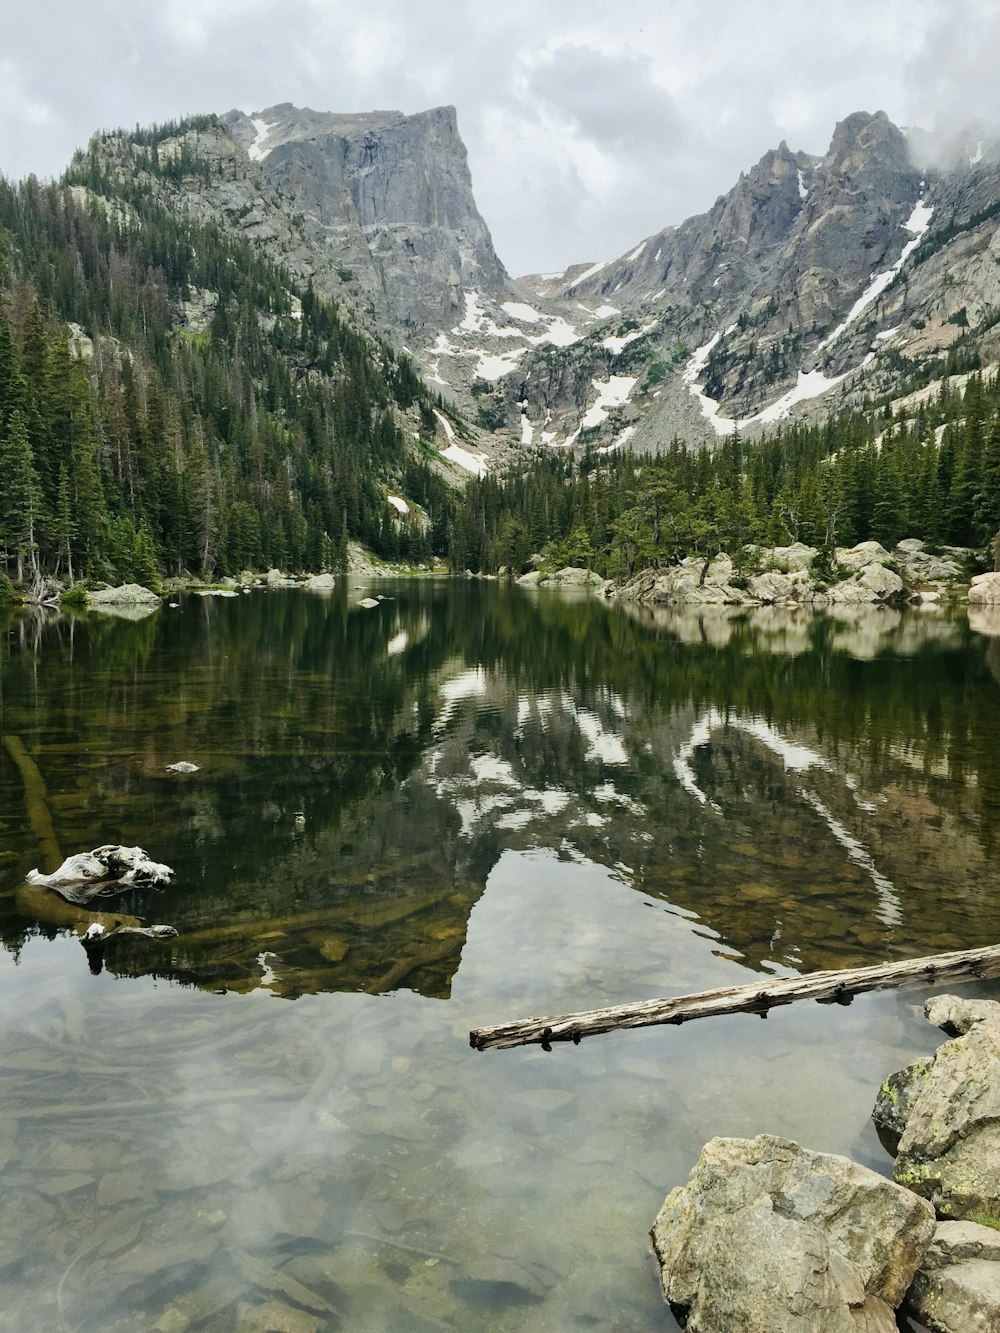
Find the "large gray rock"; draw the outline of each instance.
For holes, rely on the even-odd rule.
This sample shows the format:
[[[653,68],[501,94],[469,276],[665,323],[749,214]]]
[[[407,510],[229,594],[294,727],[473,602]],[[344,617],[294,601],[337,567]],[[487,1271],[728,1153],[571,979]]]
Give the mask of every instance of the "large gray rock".
[[[876,541],[865,541],[851,548],[838,548],[836,552],[837,561],[846,568],[855,571],[862,569],[873,564],[883,565],[889,562],[892,558],[889,552]]]
[[[941,1217],[972,1220],[1000,1227],[1000,1004],[939,995],[928,1002],[924,1009],[930,1021],[957,1036],[937,1048],[929,1068],[924,1060],[897,1074],[882,1087],[874,1114],[877,1120],[890,1120],[899,1138],[893,1178],[930,1201]],[[886,1115],[885,1104],[893,1096],[898,1104],[894,1118]]]
[[[465,147],[459,134],[455,109],[448,105],[408,116],[396,111],[349,114],[315,112],[286,103],[265,109],[252,118],[233,110],[221,120],[283,202],[283,214],[300,216],[303,235],[320,278],[329,274],[336,290],[336,270],[347,268],[377,303],[388,302],[389,312],[403,327],[451,325],[462,311],[462,287],[488,294],[506,293],[510,284],[474,200]],[[269,217],[266,198],[256,197],[262,220]],[[255,240],[265,240],[258,225]]]
[[[668,1195],[651,1231],[665,1297],[683,1327],[693,1333],[896,1333],[894,1313],[923,1258],[934,1231],[933,1210],[916,1196],[846,1158],[814,1152],[784,1139],[763,1135],[755,1139],[715,1139],[707,1143],[686,1185]]]
[[[128,584],[86,592],[87,603],[96,607],[107,606],[157,604],[161,601],[157,594],[144,586],[135,584]]]
[[[752,597],[763,604],[795,604],[810,600],[814,590],[811,580],[804,570],[787,573],[767,571],[750,579],[749,590]]]
[[[936,1333],[995,1333],[1000,1327],[1000,1235],[996,1230],[973,1222],[946,1221],[940,1223],[922,1264],[905,1298],[904,1309]]]
[[[1000,572],[991,572],[975,576],[972,580],[968,596],[969,606],[1000,606]]]
[[[860,572],[849,579],[833,584],[828,591],[830,603],[849,604],[859,604],[883,602],[898,596],[903,592],[904,585],[899,575],[879,562],[873,561],[863,566]]]

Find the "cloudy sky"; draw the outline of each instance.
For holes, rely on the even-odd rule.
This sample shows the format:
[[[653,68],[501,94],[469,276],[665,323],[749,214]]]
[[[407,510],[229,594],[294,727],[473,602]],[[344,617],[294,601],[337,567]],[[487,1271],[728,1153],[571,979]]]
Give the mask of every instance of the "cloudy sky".
[[[898,124],[942,125],[976,116],[1000,123],[1000,0],[647,0],[250,0],[4,0],[0,7],[0,173],[54,176],[95,128],[146,123],[196,111],[259,110],[281,101],[341,112],[395,107],[408,113],[452,102],[468,150],[478,204],[493,233],[498,252],[513,275],[617,256],[652,231],[704,209],[767,149],[786,137],[792,149],[825,152],[835,122],[854,110],[885,109]]]

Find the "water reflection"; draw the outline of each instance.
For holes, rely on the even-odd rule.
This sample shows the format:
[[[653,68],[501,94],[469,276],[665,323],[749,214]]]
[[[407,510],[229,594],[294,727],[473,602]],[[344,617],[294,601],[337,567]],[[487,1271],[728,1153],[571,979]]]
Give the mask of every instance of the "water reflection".
[[[666,1191],[684,1178],[707,1136],[772,1132],[888,1169],[867,1117],[880,1080],[936,1043],[909,994],[860,996],[848,1009],[807,1006],[597,1039],[577,1047],[476,1054],[466,1033],[485,1023],[739,983],[767,970],[801,969],[996,942],[1000,883],[994,832],[1000,786],[995,645],[961,619],[917,614],[850,622],[780,613],[649,616],[471,583],[397,585],[375,609],[358,608],[359,591],[195,599],[137,622],[51,615],[7,624],[0,675],[0,734],[17,738],[36,767],[59,850],[136,841],[177,871],[170,889],[125,894],[107,915],[175,924],[178,940],[109,952],[111,975],[91,976],[74,932],[92,915],[20,882],[44,856],[21,768],[0,748],[0,999],[7,1017],[0,1046],[0,1150],[7,1206],[0,1218],[0,1299],[11,1327],[57,1329],[515,1330],[667,1328],[645,1234]],[[181,759],[200,765],[196,774],[166,771]]]
[[[49,615],[8,629],[0,726],[38,765],[48,810],[66,852],[104,841],[139,842],[178,872],[170,890],[126,893],[105,914],[110,922],[167,921],[181,932],[176,942],[113,941],[106,964],[120,976],[147,973],[210,988],[294,997],[323,990],[389,991],[401,986],[444,999],[460,961],[470,913],[504,848],[546,847],[608,867],[621,882],[697,916],[725,954],[758,969],[810,968],[993,941],[998,924],[992,902],[999,883],[993,827],[1000,774],[994,736],[1000,707],[987,641],[958,618],[884,611],[827,620],[785,610],[617,613],[590,601],[523,598],[514,590],[451,584],[398,584],[375,609],[359,608],[355,589],[320,600],[293,593],[196,600],[137,623]],[[8,884],[0,925],[5,946],[16,952],[29,935],[83,927],[93,916],[18,880],[53,848],[39,845],[22,774],[6,761],[0,765],[0,868]],[[180,759],[199,765],[196,774],[167,772]]]

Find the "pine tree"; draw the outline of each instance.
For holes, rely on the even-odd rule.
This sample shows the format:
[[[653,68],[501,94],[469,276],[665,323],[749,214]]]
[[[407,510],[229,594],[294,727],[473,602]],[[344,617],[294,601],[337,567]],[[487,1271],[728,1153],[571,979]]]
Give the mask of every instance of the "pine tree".
[[[16,563],[16,580],[19,585],[24,583],[24,565],[26,558],[34,576],[38,576],[37,547],[35,537],[40,496],[40,490],[24,413],[16,407],[5,430],[0,428],[0,476],[5,480],[0,495],[0,547],[9,561],[12,557]]]

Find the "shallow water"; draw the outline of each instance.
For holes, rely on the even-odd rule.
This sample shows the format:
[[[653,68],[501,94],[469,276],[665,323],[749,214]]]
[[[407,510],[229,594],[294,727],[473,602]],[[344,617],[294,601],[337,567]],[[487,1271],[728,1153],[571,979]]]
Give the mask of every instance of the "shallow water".
[[[138,622],[93,615],[9,621],[0,654],[0,771],[0,1087],[0,1151],[5,1187],[0,1226],[0,1326],[22,1329],[652,1330],[675,1327],[662,1305],[646,1234],[659,1206],[712,1134],[777,1133],[890,1170],[868,1119],[879,1081],[940,1039],[918,1014],[926,991],[861,996],[848,1007],[812,1005],[590,1039],[579,1046],[477,1053],[467,1046],[470,1027],[807,970],[995,943],[1000,936],[1000,639],[989,621],[884,612],[842,621],[766,611],[753,615],[626,612],[588,601],[461,582],[380,584],[377,610],[357,609],[362,590],[185,599]],[[110,841],[140,844],[177,871],[169,889],[129,893],[98,904],[107,917],[173,924],[177,940],[109,947],[105,970],[93,976],[75,935],[94,915],[21,882],[30,867],[54,868],[45,815],[63,855]],[[28,783],[14,752],[28,754],[45,789]],[[200,771],[176,776],[165,766],[184,760]],[[1000,997],[996,982],[968,991]]]

